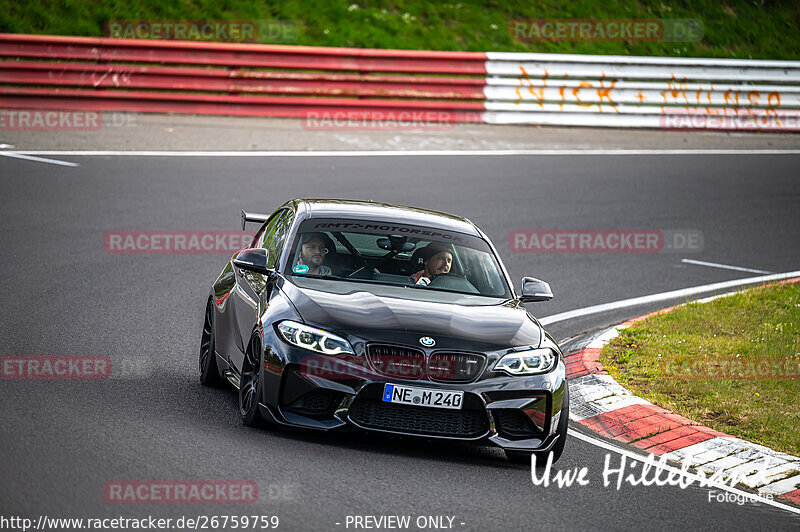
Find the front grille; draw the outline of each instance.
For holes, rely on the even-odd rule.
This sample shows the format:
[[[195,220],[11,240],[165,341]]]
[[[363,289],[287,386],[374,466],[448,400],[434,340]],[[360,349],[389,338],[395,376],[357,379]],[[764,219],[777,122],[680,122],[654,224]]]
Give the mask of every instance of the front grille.
[[[367,354],[372,365],[377,372],[383,375],[395,378],[408,379],[422,379],[426,377],[432,381],[447,382],[468,382],[477,378],[483,370],[486,358],[478,354],[454,352],[435,352],[426,358],[425,353],[421,350],[408,347],[383,344],[369,344],[367,348]]]
[[[288,410],[302,414],[323,414],[331,412],[340,401],[342,396],[340,392],[324,389],[316,389],[304,395],[288,406]]]
[[[352,420],[363,427],[419,434],[468,438],[480,437],[488,431],[488,418],[483,410],[448,410],[388,403],[376,400],[363,398],[357,398],[349,409],[349,415]]]
[[[395,378],[406,379],[420,379],[424,377],[425,355],[421,350],[398,346],[378,344],[370,344],[367,349],[367,353],[371,363],[376,371],[380,374]]]
[[[457,382],[467,382],[476,378],[482,371],[484,364],[484,357],[480,355],[468,353],[459,353],[437,352],[430,355],[427,364],[427,373],[429,378],[434,381]]]
[[[492,413],[497,431],[504,436],[515,438],[530,437],[541,435],[543,431],[542,427],[537,427],[523,411],[515,409],[495,409]],[[539,411],[535,413],[541,414]]]

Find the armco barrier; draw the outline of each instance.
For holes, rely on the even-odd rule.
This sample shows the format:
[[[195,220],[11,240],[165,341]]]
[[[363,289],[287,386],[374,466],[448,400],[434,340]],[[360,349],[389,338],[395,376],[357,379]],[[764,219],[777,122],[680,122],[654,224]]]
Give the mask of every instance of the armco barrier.
[[[539,54],[414,51],[72,37],[0,34],[0,109],[70,109],[295,117],[343,114],[350,118],[386,120],[415,113],[433,113],[441,121],[683,129],[708,129],[800,132],[800,61],[776,61]]]

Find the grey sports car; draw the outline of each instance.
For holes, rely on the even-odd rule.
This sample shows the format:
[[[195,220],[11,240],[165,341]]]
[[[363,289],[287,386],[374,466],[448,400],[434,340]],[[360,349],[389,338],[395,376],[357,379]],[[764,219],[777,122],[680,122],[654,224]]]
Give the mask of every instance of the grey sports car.
[[[532,453],[543,460],[551,450],[555,461],[561,455],[567,434],[568,392],[562,351],[522,303],[551,300],[552,294],[547,283],[528,277],[522,278],[521,293],[517,294],[495,248],[483,232],[466,218],[422,209],[367,201],[294,199],[269,215],[242,213],[242,223],[261,224],[250,246],[234,255],[213,284],[207,301],[199,361],[200,381],[207,386],[228,382],[239,390],[239,413],[245,425],[268,423],[320,430],[352,429],[487,443],[501,447],[511,460],[529,460]]]

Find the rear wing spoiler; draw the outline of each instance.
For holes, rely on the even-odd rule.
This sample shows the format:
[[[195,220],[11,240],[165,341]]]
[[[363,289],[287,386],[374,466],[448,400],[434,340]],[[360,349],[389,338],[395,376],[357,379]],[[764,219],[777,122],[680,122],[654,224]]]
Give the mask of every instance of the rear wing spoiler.
[[[269,214],[251,213],[247,212],[243,209],[241,212],[241,220],[242,230],[245,230],[246,223],[250,222],[262,224],[269,218]]]

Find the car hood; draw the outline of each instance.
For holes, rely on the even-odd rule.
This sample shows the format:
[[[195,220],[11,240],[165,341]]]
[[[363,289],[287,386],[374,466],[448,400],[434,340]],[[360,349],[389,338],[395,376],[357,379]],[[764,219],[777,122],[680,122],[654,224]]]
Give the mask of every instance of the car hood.
[[[429,336],[435,339],[438,347],[489,350],[523,346],[539,347],[543,334],[541,326],[523,307],[507,301],[490,305],[458,304],[446,300],[459,298],[445,293],[427,294],[422,290],[333,281],[324,289],[301,287],[287,281],[282,288],[304,321],[317,327],[358,336],[365,340],[405,343],[413,338],[414,345],[420,336]],[[314,281],[319,287],[325,281]]]

